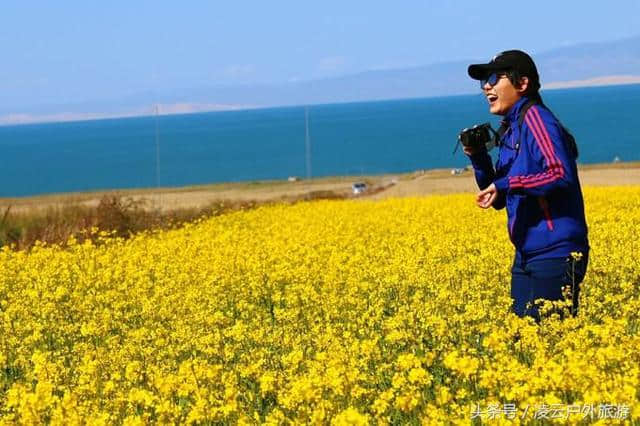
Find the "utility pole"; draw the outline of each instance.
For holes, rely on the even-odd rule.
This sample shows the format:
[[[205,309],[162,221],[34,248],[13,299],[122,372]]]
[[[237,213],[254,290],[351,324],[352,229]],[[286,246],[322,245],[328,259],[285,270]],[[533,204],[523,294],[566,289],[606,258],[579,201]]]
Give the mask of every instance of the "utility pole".
[[[311,144],[309,130],[309,122],[308,105],[305,108],[305,136],[306,158],[306,166],[307,180],[310,180],[311,176]]]
[[[160,161],[159,140],[159,127],[158,123],[159,107],[157,103],[155,106],[155,134],[156,156],[156,188],[160,188]]]

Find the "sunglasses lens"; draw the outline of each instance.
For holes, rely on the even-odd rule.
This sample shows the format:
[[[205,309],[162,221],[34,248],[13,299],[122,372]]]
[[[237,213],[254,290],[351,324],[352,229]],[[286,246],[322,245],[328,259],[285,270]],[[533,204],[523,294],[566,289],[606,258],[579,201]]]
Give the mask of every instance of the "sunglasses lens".
[[[484,87],[487,83],[492,87],[497,83],[498,79],[498,77],[496,73],[492,73],[486,78],[481,80],[481,87]]]

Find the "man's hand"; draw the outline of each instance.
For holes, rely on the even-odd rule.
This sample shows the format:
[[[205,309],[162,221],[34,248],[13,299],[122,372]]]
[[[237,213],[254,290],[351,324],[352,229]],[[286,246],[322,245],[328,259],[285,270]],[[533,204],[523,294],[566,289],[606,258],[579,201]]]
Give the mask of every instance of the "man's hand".
[[[477,193],[476,200],[477,205],[482,208],[487,209],[493,204],[497,197],[498,193],[496,186],[492,183],[489,187]]]

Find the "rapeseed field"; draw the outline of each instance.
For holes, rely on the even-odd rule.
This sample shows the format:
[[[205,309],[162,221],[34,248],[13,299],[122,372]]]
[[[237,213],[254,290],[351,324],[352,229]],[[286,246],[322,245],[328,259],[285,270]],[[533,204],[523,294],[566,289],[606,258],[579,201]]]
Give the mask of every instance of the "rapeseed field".
[[[0,251],[0,424],[146,424],[153,423],[236,424],[442,424],[480,422],[621,422],[640,419],[640,260],[640,187],[585,188],[586,211],[592,248],[589,269],[581,291],[579,315],[560,321],[551,313],[540,325],[510,314],[509,280],[513,249],[507,237],[505,212],[478,210],[472,194],[366,201],[325,201],[261,207],[194,222],[176,230],[142,233],[126,241],[106,235],[97,243],[73,243],[64,248],[39,244],[29,251]]]

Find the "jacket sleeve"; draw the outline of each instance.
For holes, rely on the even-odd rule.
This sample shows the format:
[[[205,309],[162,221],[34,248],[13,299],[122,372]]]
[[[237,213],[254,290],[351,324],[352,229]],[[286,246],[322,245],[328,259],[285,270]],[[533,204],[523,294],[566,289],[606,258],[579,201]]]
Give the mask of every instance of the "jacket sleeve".
[[[495,179],[495,173],[491,158],[486,149],[482,149],[481,151],[470,156],[471,161],[477,185],[482,190],[488,187]]]
[[[472,163],[472,164],[477,185],[482,190],[488,187],[492,183],[493,183],[497,176],[492,163],[491,157],[486,150],[482,150],[482,151],[469,157]],[[506,203],[506,196],[504,192],[499,192],[497,197],[493,204],[493,207],[498,210],[504,208]]]
[[[500,193],[515,192],[535,196],[544,196],[553,191],[569,187],[578,179],[569,165],[571,160],[564,143],[564,132],[559,124],[552,114],[536,106],[532,106],[526,113],[521,134],[521,149],[527,150],[530,160],[525,163],[530,167],[535,167],[536,171],[543,170],[537,173],[507,176],[499,178],[494,182]]]

